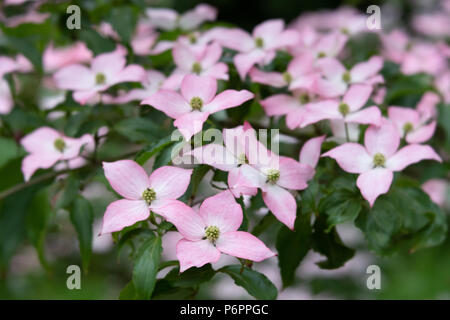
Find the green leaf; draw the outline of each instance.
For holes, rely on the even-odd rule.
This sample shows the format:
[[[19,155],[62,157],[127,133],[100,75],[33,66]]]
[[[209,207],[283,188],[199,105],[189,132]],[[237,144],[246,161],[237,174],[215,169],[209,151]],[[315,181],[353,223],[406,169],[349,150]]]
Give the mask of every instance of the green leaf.
[[[161,138],[161,130],[158,125],[151,120],[146,118],[128,118],[130,119],[125,119],[117,123],[112,129],[124,136],[133,142],[152,142],[156,140]]]
[[[134,287],[134,285],[132,281],[130,281],[122,290],[120,293],[119,298],[119,300],[135,300],[136,298],[136,291]]]
[[[62,193],[58,199],[56,203],[56,207],[59,208],[68,208],[78,196],[79,188],[80,184],[80,180],[79,176],[75,173],[71,173],[67,179],[65,180],[65,184],[64,189]]]
[[[342,266],[350,259],[354,256],[354,250],[345,246],[339,236],[335,228],[328,231],[328,227],[324,217],[320,216],[315,220],[314,229],[312,236],[312,246],[315,251],[327,257],[327,259],[317,263],[318,266],[323,269],[335,269]]]
[[[203,178],[206,174],[211,168],[210,166],[206,165],[200,165],[196,167],[195,167],[192,174],[191,178],[191,182],[188,188],[185,193],[180,199],[180,200],[185,201],[187,201],[192,198],[197,194],[198,188]]]
[[[143,165],[153,156],[159,153],[163,150],[167,148],[175,142],[170,140],[170,136],[168,136],[154,142],[148,146],[146,147],[137,154],[135,158],[135,161],[141,165]]]
[[[79,242],[80,252],[82,260],[83,270],[87,272],[92,253],[93,222],[93,213],[92,208],[90,204],[84,197],[78,196],[73,203],[72,208],[70,211],[70,219],[77,233]]]
[[[87,47],[96,55],[107,52],[113,51],[115,47],[114,42],[110,39],[105,38],[101,36],[98,32],[92,29],[88,28],[82,28],[78,33],[81,40],[86,43]]]
[[[26,226],[27,236],[29,240],[36,249],[38,256],[40,262],[44,268],[48,269],[49,267],[45,257],[44,249],[45,237],[49,218],[50,218],[52,211],[49,199],[48,189],[46,188],[38,191],[34,196],[31,202],[28,207],[28,210],[26,218]]]
[[[312,231],[311,220],[311,212],[305,212],[298,216],[295,222],[294,231],[291,230],[283,225],[279,230],[276,241],[276,246],[278,253],[279,266],[283,284],[285,288],[293,283],[295,276],[295,272],[301,262],[308,252],[311,247],[311,235]]]
[[[118,7],[112,7],[110,14],[110,18],[109,20],[112,26],[117,32],[122,40],[126,42],[126,43],[130,42],[131,37],[135,29],[137,23],[138,17],[138,12],[131,7],[127,6],[122,6]]]
[[[148,238],[139,248],[135,260],[132,279],[138,298],[148,300],[151,296],[155,285],[162,248],[161,238],[156,236]]]
[[[180,274],[178,267],[173,269],[168,273],[164,279],[170,282],[173,287],[190,288],[194,288],[202,283],[210,281],[215,274],[215,271],[212,269],[210,263],[200,268],[191,268],[187,270]]]
[[[219,271],[228,275],[234,280],[235,284],[242,287],[251,295],[257,299],[266,300],[273,300],[277,298],[278,293],[277,289],[273,283],[263,274],[251,269],[247,267],[243,267],[240,265],[230,265],[220,269]]]
[[[445,238],[447,230],[446,217],[440,208],[432,202],[428,195],[419,188],[410,186],[406,186],[400,187],[397,182],[388,193],[379,197],[371,209],[364,209],[359,217],[356,221],[357,226],[363,231],[368,242],[370,248],[379,254],[386,255],[401,251],[410,252],[421,248],[433,246],[441,243]]]
[[[13,159],[19,156],[21,152],[19,147],[16,142],[12,139],[4,138],[5,137],[0,137],[0,151],[1,149],[0,158],[0,167],[4,166],[6,164]]]
[[[326,222],[328,226],[325,232],[329,232],[335,225],[350,221],[354,221],[360,212],[362,207],[361,198],[359,194],[345,189],[337,190],[332,192],[322,199],[319,204],[319,212],[327,217]]]

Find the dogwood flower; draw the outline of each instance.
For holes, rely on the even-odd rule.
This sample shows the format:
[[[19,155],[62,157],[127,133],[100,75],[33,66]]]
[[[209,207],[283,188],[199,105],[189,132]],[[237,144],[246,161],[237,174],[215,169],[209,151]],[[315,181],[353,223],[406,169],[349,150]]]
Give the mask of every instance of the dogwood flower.
[[[125,57],[126,53],[122,48],[120,48],[112,52],[100,54],[92,60],[90,68],[80,64],[74,64],[63,68],[55,73],[54,78],[57,85],[60,89],[73,90],[73,99],[81,104],[85,104],[96,97],[101,92],[118,83],[125,82],[140,82],[145,76],[145,70],[139,65],[130,65],[126,66],[126,61]]]
[[[234,63],[241,78],[244,79],[249,71],[255,64],[264,65],[270,63],[275,56],[276,50],[284,48],[291,45],[295,45],[299,40],[299,35],[296,30],[284,30],[284,21],[280,19],[272,19],[264,22],[256,26],[251,35],[245,31],[238,29],[229,29],[223,28],[215,34],[215,39],[223,46],[238,51],[234,58]]]
[[[403,107],[397,107],[393,106],[388,108],[389,119],[391,119],[398,129],[400,136],[405,138],[408,143],[422,143],[430,139],[433,135],[436,128],[436,122],[435,118],[437,113],[436,105],[440,100],[439,96],[431,92],[427,92],[422,98],[417,106],[417,110]]]
[[[288,128],[292,130],[303,125],[304,118],[309,111],[309,107],[314,105],[317,109],[322,110],[335,102],[319,99],[316,95],[304,90],[295,90],[292,95],[286,94],[277,94],[259,101],[268,116],[277,116],[286,115],[286,124]]]
[[[324,58],[335,58],[341,53],[348,40],[348,36],[342,33],[337,31],[325,34],[320,33],[310,28],[304,28],[298,32],[301,34],[300,42],[296,45],[288,47],[288,50],[292,55],[297,56],[303,53],[310,53],[317,60]]]
[[[52,72],[59,69],[72,64],[83,63],[90,62],[93,56],[92,52],[89,50],[83,42],[77,42],[72,45],[66,47],[60,48],[55,48],[52,43],[47,46],[43,54],[43,64],[45,72]]]
[[[305,112],[301,126],[301,128],[325,119],[342,120],[345,122],[354,123],[379,125],[382,116],[378,107],[372,106],[361,109],[366,103],[372,92],[372,87],[367,85],[356,84],[351,86],[344,96],[341,102],[334,100],[327,100],[321,103],[309,105],[307,112]]]
[[[139,221],[146,220],[149,216],[151,211],[164,216],[167,207],[181,202],[176,199],[182,196],[187,189],[190,182],[192,170],[184,169],[171,166],[164,166],[157,169],[149,176],[141,166],[132,160],[120,160],[115,162],[103,162],[103,167],[105,175],[111,186],[123,199],[112,202],[107,208],[103,218],[102,233],[109,233],[118,231]]]
[[[178,90],[185,75],[188,74],[195,74],[203,76],[209,76],[215,79],[228,80],[228,66],[224,63],[219,61],[222,54],[222,47],[217,43],[213,43],[205,47],[203,51],[198,52],[197,54],[187,46],[179,43],[174,46],[172,52],[174,60],[177,67],[172,73],[170,77],[168,78],[166,83],[167,87],[174,90]]]
[[[15,72],[19,72],[23,73],[31,71],[33,67],[29,60],[25,57],[20,54],[13,58],[6,56],[0,56],[0,78],[4,76],[6,74]]]
[[[297,206],[295,198],[288,190],[302,190],[307,188],[307,182],[314,176],[315,170],[307,163],[301,163],[290,158],[278,155],[269,150],[260,142],[253,135],[249,135],[249,141],[246,153],[249,164],[243,165],[240,170],[240,176],[237,186],[254,187],[261,189],[264,202],[277,219],[293,230],[296,217]]]
[[[203,77],[190,74],[184,77],[181,84],[181,94],[175,91],[171,90],[162,89],[144,100],[141,104],[148,104],[163,112],[168,116],[175,119],[174,124],[179,130],[187,141],[195,134],[201,131],[203,124],[210,114],[240,105],[246,101],[252,99],[254,94],[246,90],[226,90],[216,95],[217,87],[217,82],[214,78],[207,76]]]
[[[243,164],[249,163],[245,153],[246,146],[250,139],[246,136],[255,134],[254,130],[248,130],[248,122],[243,125],[232,129],[223,129],[223,139],[224,145],[216,143],[212,143],[195,149],[190,152],[199,162],[212,166],[220,170],[228,172],[228,187],[235,197],[240,197],[240,195],[256,195],[258,189],[254,187],[249,187],[239,186],[240,170]]]
[[[253,67],[248,74],[253,82],[260,83],[276,87],[283,87],[288,86],[289,90],[301,89],[310,90],[312,89],[318,74],[318,73],[314,67],[314,58],[312,54],[308,52],[305,52],[293,59],[288,65],[286,72],[282,73],[276,72],[265,72]]]
[[[389,190],[393,179],[393,172],[401,171],[408,166],[423,160],[431,160],[442,161],[438,154],[428,145],[410,144],[398,150],[400,143],[400,136],[396,127],[389,121],[384,119],[379,127],[374,126],[370,126],[365,133],[365,146],[355,143],[346,143],[333,149],[321,156],[330,157],[336,160],[339,166],[346,172],[358,174],[357,185],[360,190],[363,197],[373,206],[377,198]]]
[[[119,91],[118,96],[114,96],[106,94],[102,95],[102,102],[109,104],[123,104],[127,103],[131,101],[141,101],[150,96],[156,92],[161,88],[166,88],[166,77],[161,72],[154,70],[146,71],[146,77],[141,81],[142,88],[133,89],[127,92]]]
[[[74,138],[68,137],[50,127],[41,127],[22,138],[21,143],[24,148],[29,154],[22,160],[22,170],[25,180],[27,182],[38,169],[47,169],[53,166],[60,161],[69,161],[78,158],[83,147],[84,146],[95,144],[93,138],[90,134],[86,134],[79,138]]]
[[[343,95],[351,84],[365,84],[373,86],[374,84],[381,83],[384,81],[383,77],[378,74],[383,65],[383,59],[378,56],[373,56],[368,61],[359,63],[348,70],[336,59],[332,58],[325,58],[317,61],[317,68],[321,71],[322,77],[317,80],[316,87],[316,93],[324,97],[331,98]]]
[[[212,6],[205,4],[198,4],[195,8],[180,15],[174,10],[166,8],[155,8],[147,9],[146,14],[151,24],[157,28],[168,31],[169,30],[174,30],[178,28],[182,30],[190,30],[194,29],[206,21],[214,21],[217,16],[217,10]]]
[[[151,55],[157,55],[165,51],[173,48],[174,42],[165,40],[158,41],[159,34],[152,25],[145,21],[139,21],[134,34],[131,40],[130,44],[134,54],[142,56]]]
[[[208,263],[214,263],[218,261],[222,253],[240,258],[258,262],[276,255],[260,240],[248,232],[237,231],[242,223],[243,217],[242,207],[236,203],[233,196],[230,191],[224,191],[216,195],[205,199],[201,205],[198,213],[183,203],[179,203],[168,207],[170,209],[162,216],[174,225],[184,238],[177,243],[176,250],[176,254],[180,264],[180,273],[194,266],[200,267]]]

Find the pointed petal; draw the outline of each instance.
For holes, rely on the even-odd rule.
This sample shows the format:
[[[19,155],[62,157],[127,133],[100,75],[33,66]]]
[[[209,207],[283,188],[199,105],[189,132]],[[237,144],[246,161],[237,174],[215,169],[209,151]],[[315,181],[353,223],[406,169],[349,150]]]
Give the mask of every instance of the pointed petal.
[[[27,155],[22,161],[22,165],[21,167],[25,182],[26,180],[27,182],[38,169],[47,169],[51,167],[58,161],[59,161],[61,156],[55,152],[53,153],[40,153]]]
[[[81,65],[71,65],[61,69],[54,74],[54,79],[57,87],[61,89],[74,90],[86,90],[95,87],[95,73],[85,66]]]
[[[265,111],[268,116],[280,115],[284,115],[289,113],[289,112],[297,110],[301,107],[299,100],[290,95],[286,94],[276,94],[260,101],[261,106],[263,107]]]
[[[303,128],[311,124],[316,123],[322,120],[331,119],[343,119],[342,115],[339,111],[339,103],[334,100],[325,100],[320,102],[314,103],[309,103],[300,126]]]
[[[261,50],[256,49],[246,53],[240,53],[235,55],[234,59],[234,63],[239,74],[241,78],[242,79],[246,79],[245,78],[247,74],[254,65],[262,63],[265,57],[265,52]]]
[[[212,101],[205,105],[203,109],[205,112],[212,113],[218,112],[218,111],[238,106],[251,99],[254,97],[254,94],[247,90],[242,90],[238,91],[229,89],[231,90],[226,90],[217,95]]]
[[[419,128],[418,129],[411,132],[406,136],[406,141],[411,144],[416,143],[418,144],[423,143],[430,139],[433,135],[435,131],[437,125],[436,121],[434,121],[430,123]]]
[[[149,183],[150,187],[156,192],[156,199],[176,199],[182,196],[186,191],[189,185],[192,172],[192,169],[184,169],[172,166],[163,166],[153,171],[149,178]]]
[[[201,60],[201,64],[203,68],[207,69],[218,63],[222,55],[222,47],[216,42],[215,42],[210,45],[206,47],[204,54]]]
[[[321,152],[321,148],[322,144],[326,137],[325,135],[322,136],[310,139],[306,141],[302,148],[300,152],[299,159],[300,163],[306,164],[312,167],[313,168],[315,168],[319,160]]]
[[[195,212],[192,208],[180,201],[170,201],[170,203],[160,207],[156,209],[165,219],[174,225],[177,229],[186,239],[194,241],[200,240],[204,237],[205,231],[206,226],[199,214]]]
[[[181,93],[184,98],[189,101],[194,97],[198,97],[202,99],[204,105],[208,104],[212,100],[216,93],[217,89],[217,82],[214,78],[207,76],[199,76],[192,74],[187,74],[183,79],[181,85]]]
[[[192,241],[183,239],[178,242],[176,249],[177,254],[177,258],[180,263],[180,272],[184,272],[186,270],[194,266],[198,268],[208,263],[214,263],[218,261],[221,255],[219,250],[210,242],[208,240]]]
[[[191,108],[187,101],[178,93],[171,90],[162,89],[160,90],[141,102],[141,104],[146,104],[150,105],[159,110],[163,112],[168,116],[175,119],[191,111]]]
[[[273,252],[260,240],[258,238],[247,232],[237,231],[233,232],[228,232],[221,234],[219,239],[216,245],[217,249],[223,253],[240,258],[258,262],[277,255]]]
[[[347,104],[350,108],[351,111],[356,111],[358,110],[365,105],[369,98],[372,92],[372,87],[367,85],[359,84],[355,84],[350,87],[346,93],[343,98],[343,102]]]
[[[383,66],[383,58],[379,56],[372,56],[367,62],[363,62],[356,65],[351,69],[350,73],[351,77],[351,81],[355,83],[357,82],[361,82],[370,78],[376,75],[380,71]]]
[[[223,171],[229,171],[238,166],[236,157],[232,154],[223,146],[216,143],[210,143],[210,144],[194,149],[191,153],[200,163],[207,164]]]
[[[376,168],[365,172],[360,175],[357,180],[357,185],[361,192],[363,196],[370,204],[372,207],[377,197],[389,191],[393,178],[393,174],[390,170],[382,168]]]
[[[54,146],[54,141],[57,139],[62,137],[62,134],[52,128],[48,127],[42,127],[35,130],[27,135],[23,139],[22,137],[21,143],[25,150],[30,153],[47,153],[45,154],[56,153],[56,150]]]
[[[412,144],[404,147],[399,150],[386,161],[386,168],[395,171],[400,171],[412,164],[419,162],[423,160],[434,160],[442,162],[441,158],[431,147],[427,145]]]
[[[371,124],[377,126],[381,125],[382,116],[381,112],[378,107],[374,106],[372,106],[363,109],[359,111],[348,114],[345,118],[345,122],[364,124]]]
[[[199,213],[204,222],[207,226],[214,226],[218,227],[221,233],[232,231],[236,231],[242,223],[243,217],[242,207],[235,201],[234,197],[230,191],[226,190],[204,200],[200,208]]]
[[[186,140],[186,141],[190,141],[191,137],[202,130],[203,125],[210,113],[204,112],[193,111],[195,112],[190,112],[185,114],[174,121],[174,126],[178,128],[181,133]]]
[[[293,159],[285,157],[280,157],[280,165],[279,163],[280,175],[279,179],[276,184],[286,189],[301,190],[307,188],[307,181],[313,177],[315,172],[314,168],[306,164],[299,163]]]
[[[374,126],[370,126],[366,131],[365,136],[365,145],[369,154],[374,155],[378,153],[382,154],[387,158],[391,156],[398,148],[400,143],[400,137],[397,129],[394,124],[389,121],[383,121],[379,127]]]
[[[367,151],[362,145],[355,143],[346,143],[329,151],[322,155],[324,157],[330,157],[336,160],[340,167],[344,170],[350,173],[361,173],[372,169],[373,165],[373,158],[369,155]]]
[[[191,72],[192,70],[193,65],[196,61],[196,58],[194,52],[188,47],[187,46],[180,43],[177,43],[174,47],[172,51],[173,58],[176,65],[183,70],[187,72]]]
[[[284,224],[289,228],[293,230],[296,217],[297,205],[295,199],[291,193],[284,189],[276,185],[269,185],[263,194],[263,198],[264,202],[277,219]]]
[[[126,227],[134,224],[139,221],[147,219],[150,213],[148,206],[145,201],[141,200],[134,200],[122,199],[113,202],[107,207],[103,219],[102,232],[101,230],[101,234],[114,232],[119,231]]]
[[[142,194],[149,186],[149,181],[148,176],[144,169],[134,161],[130,160],[120,160],[115,162],[103,162],[103,167],[105,176],[114,190],[126,199],[135,200],[142,199]]]
[[[279,88],[283,87],[287,85],[286,81],[283,79],[283,75],[281,73],[277,72],[268,72],[262,71],[255,67],[254,67],[250,70],[249,75],[253,83],[254,82],[259,83]]]

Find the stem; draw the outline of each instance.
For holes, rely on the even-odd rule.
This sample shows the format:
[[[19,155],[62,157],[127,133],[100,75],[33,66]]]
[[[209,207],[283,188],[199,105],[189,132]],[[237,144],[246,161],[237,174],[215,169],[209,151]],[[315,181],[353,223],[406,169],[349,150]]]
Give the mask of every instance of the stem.
[[[346,139],[347,142],[350,142],[349,131],[347,122],[344,122],[345,129]]]
[[[96,167],[101,165],[102,161],[95,162],[73,169],[67,169],[55,172],[51,172],[44,174],[40,175],[33,179],[23,183],[15,185],[10,188],[0,192],[0,200],[1,200],[11,195],[28,187],[50,179],[54,178],[59,175],[73,171],[81,171],[90,167]],[[108,160],[102,160],[109,162],[116,161],[134,155],[137,151],[132,152],[128,153],[116,158]]]

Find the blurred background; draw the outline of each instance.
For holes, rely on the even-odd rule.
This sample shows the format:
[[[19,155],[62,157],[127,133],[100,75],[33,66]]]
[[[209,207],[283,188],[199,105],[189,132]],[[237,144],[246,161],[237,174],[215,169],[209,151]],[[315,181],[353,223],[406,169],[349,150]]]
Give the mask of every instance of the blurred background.
[[[279,299],[450,299],[450,237],[441,245],[409,254],[400,254],[387,258],[378,257],[368,250],[362,233],[352,225],[339,225],[338,230],[345,245],[357,250],[356,256],[338,270],[322,270],[314,264],[322,259],[319,254],[310,252],[299,267],[294,285],[283,291],[275,259],[255,265],[255,269],[264,273],[280,288]],[[81,290],[68,290],[66,286],[67,277],[66,268],[70,265],[81,265],[76,232],[70,223],[67,211],[56,212],[45,239],[46,258],[50,267],[44,269],[33,246],[29,243],[7,236],[8,230],[13,230],[14,225],[1,225],[0,241],[12,241],[13,252],[2,252],[3,255],[11,255],[9,269],[0,268],[0,299],[117,299],[121,290],[129,281],[132,267],[125,251],[120,253],[109,235],[97,237],[105,207],[114,197],[101,182],[94,182],[83,191],[84,195],[93,205],[95,221],[93,253],[89,273],[83,273],[81,279]],[[264,20],[272,18],[282,18],[288,23],[306,12],[327,9],[333,9],[346,5],[355,7],[365,13],[367,6],[374,4],[381,5],[383,29],[399,25],[409,29],[408,23],[413,13],[431,11],[436,8],[437,1],[374,1],[351,0],[347,1],[325,0],[304,1],[296,0],[181,0],[141,1],[137,0],[128,2],[145,2],[150,5],[173,8],[180,12],[193,8],[197,3],[209,3],[218,9],[218,21],[227,22],[248,30]],[[209,286],[201,286],[197,299],[251,299],[245,290],[234,285],[231,279],[218,273]],[[374,263],[381,268],[381,290],[369,290],[366,284],[367,278],[366,267]],[[87,6],[102,5],[107,7],[127,3],[123,1],[79,1]],[[165,250],[174,244],[175,239],[169,233],[165,242]],[[276,230],[267,230],[265,237],[276,237]],[[227,258],[223,258],[217,265],[227,264]],[[1,7],[9,13],[15,9]],[[65,18],[65,12],[61,10],[60,19]],[[174,258],[166,256],[167,261]]]

